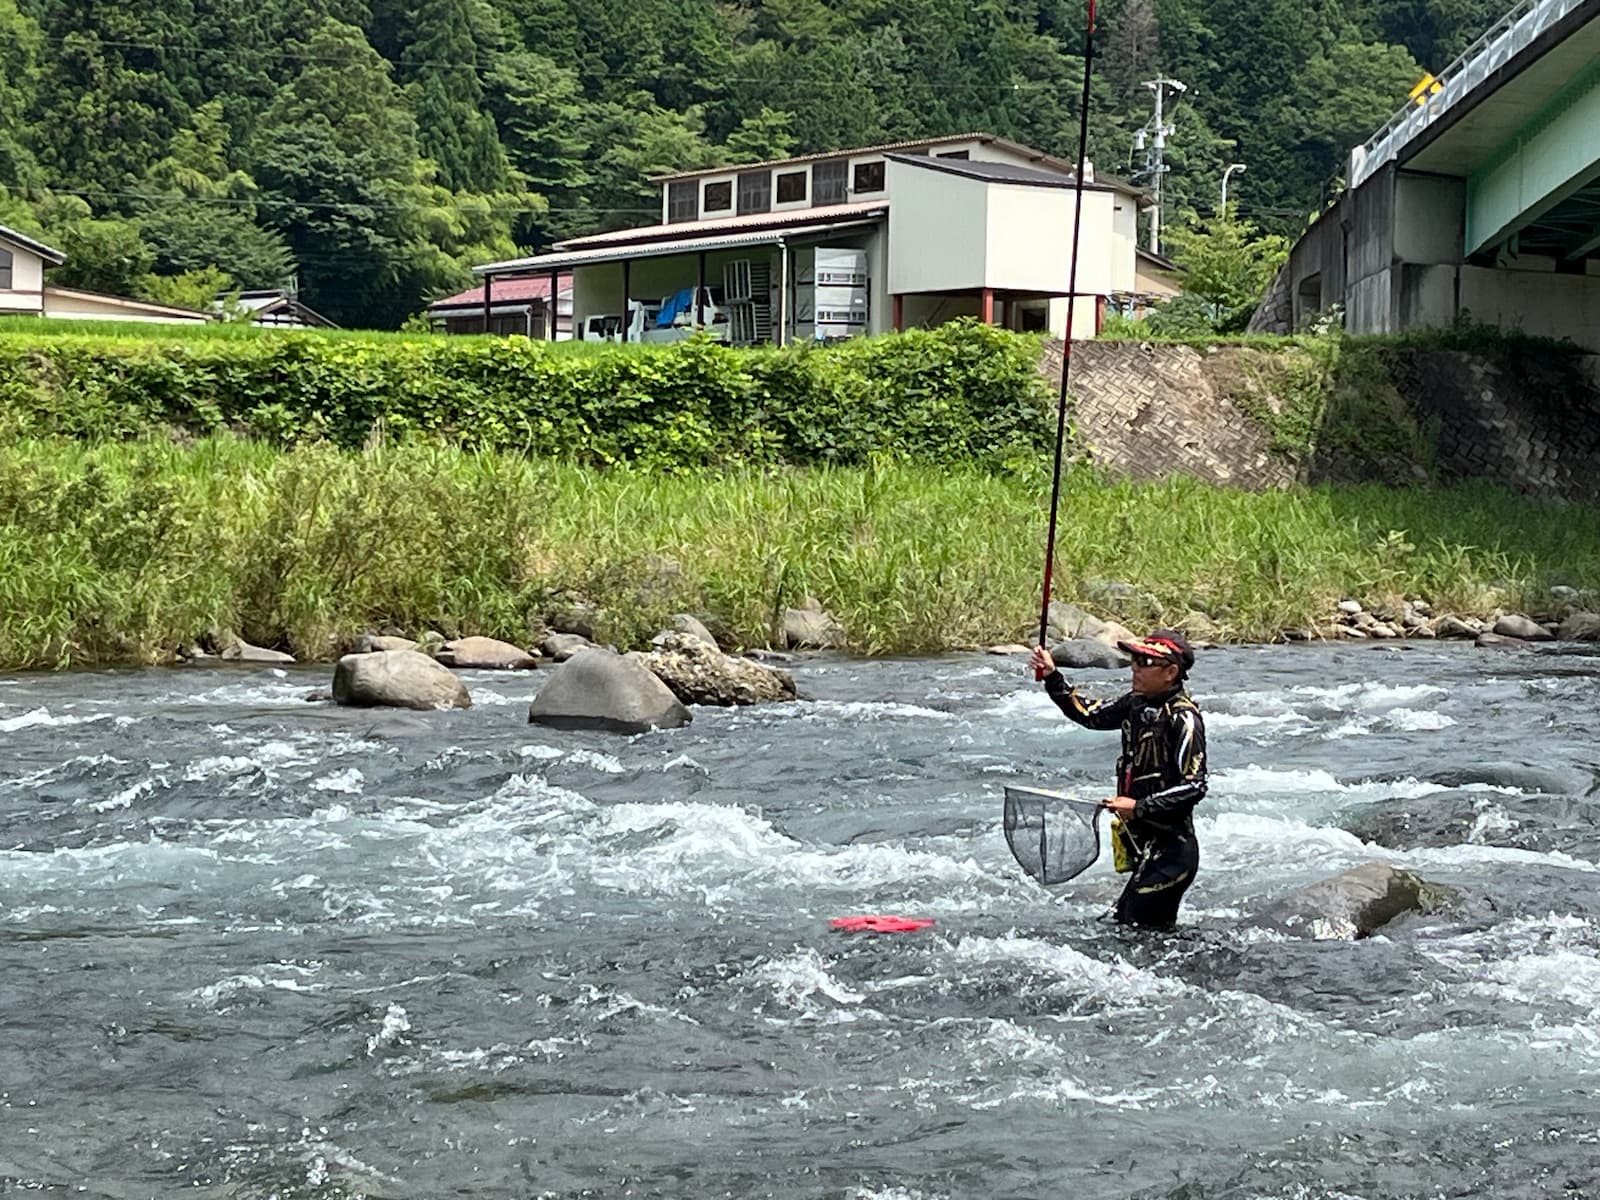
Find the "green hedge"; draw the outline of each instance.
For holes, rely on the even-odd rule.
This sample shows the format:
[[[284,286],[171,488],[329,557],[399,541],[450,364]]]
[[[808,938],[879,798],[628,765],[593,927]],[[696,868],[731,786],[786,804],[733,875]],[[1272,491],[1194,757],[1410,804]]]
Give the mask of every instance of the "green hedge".
[[[593,464],[628,462],[687,467],[723,463],[860,463],[882,454],[934,463],[995,461],[1042,448],[1051,439],[1050,395],[1037,369],[1039,342],[967,321],[938,328],[820,347],[738,351],[700,340],[666,347],[617,347],[614,353],[576,356],[524,338],[421,338],[370,342],[296,334],[241,340],[188,337],[39,336],[0,332],[0,435],[116,440],[174,430],[201,436],[226,429],[287,444],[326,440],[342,447],[421,438]]]

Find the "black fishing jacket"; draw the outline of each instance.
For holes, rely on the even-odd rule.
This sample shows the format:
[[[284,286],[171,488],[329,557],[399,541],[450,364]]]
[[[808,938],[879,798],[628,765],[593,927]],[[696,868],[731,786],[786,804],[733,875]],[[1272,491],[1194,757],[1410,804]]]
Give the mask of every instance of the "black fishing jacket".
[[[1138,801],[1132,819],[1124,819],[1128,830],[1141,847],[1194,839],[1192,811],[1207,792],[1205,727],[1199,709],[1180,685],[1157,697],[1145,697],[1131,691],[1114,700],[1085,701],[1057,670],[1044,679],[1047,692],[1062,712],[1079,725],[1096,730],[1122,729],[1122,751],[1117,765],[1118,793]]]

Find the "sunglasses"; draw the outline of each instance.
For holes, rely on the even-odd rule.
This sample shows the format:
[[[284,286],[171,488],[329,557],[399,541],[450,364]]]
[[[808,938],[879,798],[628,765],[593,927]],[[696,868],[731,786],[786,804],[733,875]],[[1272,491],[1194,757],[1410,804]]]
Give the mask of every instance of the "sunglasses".
[[[1170,660],[1164,657],[1158,657],[1142,654],[1133,654],[1131,657],[1133,665],[1137,667],[1147,667],[1169,665]]]

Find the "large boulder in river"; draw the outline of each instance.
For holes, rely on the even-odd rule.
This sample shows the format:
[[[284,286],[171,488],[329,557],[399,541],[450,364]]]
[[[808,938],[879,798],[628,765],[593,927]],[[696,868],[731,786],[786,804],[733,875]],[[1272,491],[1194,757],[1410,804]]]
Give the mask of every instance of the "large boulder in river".
[[[1095,638],[1085,638],[1079,637],[1052,646],[1050,652],[1057,666],[1064,669],[1092,669],[1096,668],[1115,669],[1127,666],[1132,658],[1114,645]]]
[[[434,656],[437,661],[447,667],[462,669],[516,670],[538,667],[538,659],[516,646],[499,640],[480,636],[472,636],[447,642]]]
[[[1406,913],[1430,914],[1454,907],[1459,898],[1455,890],[1428,883],[1411,873],[1381,862],[1369,862],[1333,877],[1309,885],[1276,902],[1259,915],[1260,923],[1281,931],[1315,939],[1354,939],[1366,937]]]
[[[647,666],[640,655],[621,656],[606,648],[592,647],[579,652],[552,671],[530,705],[529,722],[565,729],[596,729],[629,733],[642,732],[654,728],[678,728],[693,720],[689,710]]]
[[[337,663],[332,688],[333,698],[337,704],[356,707],[398,707],[414,709],[468,708],[471,703],[469,691],[449,669],[419,651],[401,649],[343,656]]]
[[[795,700],[796,684],[788,672],[752,661],[723,654],[712,645],[686,633],[666,633],[660,639],[658,650],[643,656],[643,663],[685,704],[731,706]]]

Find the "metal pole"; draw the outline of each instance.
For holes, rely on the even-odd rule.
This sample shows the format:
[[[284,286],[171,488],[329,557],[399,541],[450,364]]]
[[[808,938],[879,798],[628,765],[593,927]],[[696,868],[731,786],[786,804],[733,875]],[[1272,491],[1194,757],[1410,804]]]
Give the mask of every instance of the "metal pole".
[[[493,275],[485,274],[484,279],[484,285],[482,319],[482,332],[487,335],[491,329],[491,300]]]
[[[789,249],[781,237],[777,242],[780,260],[779,317],[777,326],[776,337],[777,345],[781,347],[788,344],[787,328],[789,308]]]
[[[1163,163],[1165,139],[1163,121],[1164,80],[1157,79],[1155,87],[1154,181],[1153,186],[1154,206],[1152,212],[1150,236],[1150,252],[1158,256],[1160,252],[1160,234],[1162,214],[1162,188],[1164,169]]]
[[[1221,184],[1220,205],[1222,212],[1226,213],[1228,202],[1228,188],[1230,177],[1236,172],[1243,173],[1246,169],[1246,163],[1233,163],[1226,168],[1223,175]]]

